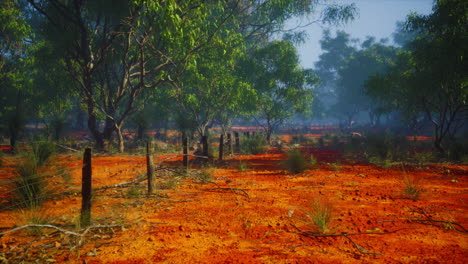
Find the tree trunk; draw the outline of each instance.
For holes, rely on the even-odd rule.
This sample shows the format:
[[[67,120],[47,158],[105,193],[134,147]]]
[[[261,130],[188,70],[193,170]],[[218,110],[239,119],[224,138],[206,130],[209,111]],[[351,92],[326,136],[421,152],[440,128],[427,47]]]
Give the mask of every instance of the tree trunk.
[[[118,139],[118,149],[119,153],[123,153],[125,149],[124,144],[124,138],[120,127],[119,127],[115,130],[117,131]]]

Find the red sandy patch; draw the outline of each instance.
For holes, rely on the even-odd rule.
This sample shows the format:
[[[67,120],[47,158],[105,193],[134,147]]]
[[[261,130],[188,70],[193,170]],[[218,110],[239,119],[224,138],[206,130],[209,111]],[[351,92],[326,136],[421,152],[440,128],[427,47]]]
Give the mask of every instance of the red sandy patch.
[[[27,259],[51,259],[61,263],[182,263],[467,263],[468,241],[465,234],[455,231],[448,222],[456,222],[466,228],[468,224],[467,166],[433,166],[429,168],[407,168],[405,172],[397,168],[385,170],[366,165],[340,165],[340,170],[332,170],[328,163],[339,158],[338,152],[331,149],[309,149],[322,162],[317,168],[298,175],[290,175],[282,170],[280,164],[285,154],[275,153],[251,156],[243,155],[230,158],[217,168],[207,169],[212,173],[215,184],[202,184],[189,178],[183,179],[177,188],[159,191],[160,197],[130,197],[126,195],[127,190],[117,188],[96,192],[93,207],[93,223],[126,225],[125,231],[120,228],[89,233],[83,246],[71,252],[65,240],[55,233],[34,244]],[[144,171],[145,157],[118,156],[114,157],[97,157],[93,158],[94,186],[98,187],[131,180]],[[350,237],[352,241],[343,236],[329,237],[307,237],[299,234],[293,226],[308,231],[313,231],[307,216],[312,211],[311,204],[315,197],[326,198],[334,204],[333,219],[328,234],[361,233]],[[78,196],[70,195],[48,202],[43,207],[55,224],[70,225],[79,214],[81,200]],[[70,168],[72,176],[71,184],[61,184],[58,177],[50,178],[61,191],[79,189],[81,164],[81,157],[61,156],[56,163]],[[29,241],[39,240],[23,232],[15,232],[0,237],[0,253],[10,257]],[[420,180],[425,191],[421,200],[404,199],[401,193],[404,173]],[[24,214],[16,210],[0,211],[0,227],[3,231],[21,223]],[[248,171],[240,172],[238,167],[240,162],[247,163]],[[416,221],[430,219],[444,221],[438,222]],[[156,157],[159,161],[169,156]],[[145,183],[139,187],[144,191]]]

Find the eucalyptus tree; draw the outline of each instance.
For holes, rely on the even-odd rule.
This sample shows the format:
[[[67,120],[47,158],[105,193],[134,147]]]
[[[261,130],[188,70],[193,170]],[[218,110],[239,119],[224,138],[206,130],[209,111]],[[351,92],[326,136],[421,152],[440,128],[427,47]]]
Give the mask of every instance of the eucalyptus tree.
[[[272,132],[288,118],[295,113],[308,111],[312,102],[312,94],[311,85],[315,84],[317,80],[311,70],[305,70],[300,67],[299,60],[295,47],[290,41],[274,41],[269,43],[265,46],[257,49],[252,53],[250,58],[246,58],[241,65],[243,75],[256,91],[258,99],[256,105],[256,114],[253,116],[256,121],[265,131],[268,142],[271,137]]]
[[[222,3],[198,1],[116,1],[69,1],[49,0],[45,1],[27,0],[40,13],[44,15],[44,35],[55,44],[56,50],[61,53],[67,65],[70,75],[75,79],[79,91],[87,108],[89,129],[93,135],[98,148],[104,149],[111,138],[113,132],[117,130],[119,141],[119,150],[123,151],[124,146],[121,129],[126,119],[136,110],[135,101],[142,94],[143,90],[156,88],[180,73],[190,61],[191,56],[209,41],[210,36],[216,33],[220,25],[209,21],[209,16],[223,7]],[[98,114],[104,115],[105,123],[103,131],[99,131]]]
[[[378,125],[380,122],[380,116],[384,113],[384,109],[367,95],[365,87],[366,80],[373,74],[383,72],[390,64],[395,57],[395,48],[393,47],[384,45],[384,43],[376,43],[373,37],[369,37],[361,44],[361,49],[354,52],[346,59],[344,64],[338,71],[338,78],[336,90],[337,100],[334,110],[339,116],[346,118],[347,125],[350,126],[353,120],[358,113],[365,111],[369,113],[370,121],[371,125]]]
[[[399,59],[387,73],[375,76],[368,85],[369,92],[381,100],[393,105],[400,110],[411,109],[415,112],[423,113],[434,126],[434,146],[441,154],[446,151],[449,141],[454,140],[457,132],[467,121],[468,107],[468,81],[466,71],[468,67],[466,56],[468,49],[468,2],[459,0],[447,1],[440,0],[435,2],[432,13],[426,16],[411,14],[408,18],[406,25],[408,30],[417,32],[417,37],[408,44],[409,51],[400,53]],[[381,85],[384,81],[388,85]]]
[[[96,0],[92,1],[72,0],[27,0],[35,10],[43,16],[42,34],[55,45],[57,52],[61,54],[68,68],[70,76],[74,78],[78,90],[86,105],[88,117],[88,127],[94,138],[98,148],[103,149],[111,139],[112,133],[117,130],[119,142],[119,150],[123,151],[124,146],[121,130],[128,117],[139,110],[135,102],[143,93],[145,89],[162,89],[167,82],[174,82],[185,69],[194,62],[197,54],[203,50],[218,45],[212,42],[218,34],[225,32],[225,25],[237,25],[233,32],[254,38],[266,36],[282,28],[286,19],[299,14],[308,14],[317,1],[309,0],[242,1],[238,0],[228,1],[185,1],[179,0],[157,1]],[[347,19],[350,12],[344,6],[329,6],[326,19]],[[103,131],[98,128],[99,114],[105,119]]]
[[[204,50],[200,54],[197,58],[196,63],[189,66],[183,75],[179,84],[175,86],[175,96],[179,115],[183,115],[186,117],[178,119],[181,121],[185,120],[184,124],[186,129],[196,129],[197,134],[201,137],[208,136],[208,128],[212,126],[214,121],[225,121],[222,117],[229,119],[228,115],[235,113],[240,114],[248,112],[251,109],[256,96],[255,92],[248,83],[237,76],[235,67],[239,57],[244,56],[243,51],[244,49],[242,43],[235,45],[229,41],[242,41],[242,37],[231,33],[230,36],[224,36],[225,40],[223,46],[219,42],[218,47]],[[191,120],[191,125],[187,126],[187,120]]]
[[[329,30],[324,30],[322,39],[320,41],[322,53],[319,57],[319,61],[315,63],[314,69],[319,77],[320,81],[316,91],[316,103],[325,106],[321,109],[317,109],[325,115],[332,114],[336,114],[336,109],[332,109],[331,106],[334,106],[337,102],[337,93],[336,93],[339,77],[338,72],[340,68],[345,66],[346,61],[356,49],[355,44],[357,40],[353,40],[348,33],[341,31],[337,31],[334,37]]]
[[[0,131],[8,135],[10,139],[10,146],[14,149],[18,138],[26,123],[26,115],[28,108],[28,101],[32,98],[29,96],[31,88],[28,76],[27,67],[30,62],[27,57],[28,47],[27,39],[30,38],[31,30],[17,0],[3,0],[0,9]]]

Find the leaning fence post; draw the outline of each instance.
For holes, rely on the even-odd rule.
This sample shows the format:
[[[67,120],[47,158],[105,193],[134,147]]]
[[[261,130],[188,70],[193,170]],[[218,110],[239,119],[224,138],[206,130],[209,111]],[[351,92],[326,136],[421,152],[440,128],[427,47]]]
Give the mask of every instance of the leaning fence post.
[[[148,195],[152,195],[154,190],[156,189],[156,185],[154,173],[154,166],[153,149],[153,145],[151,140],[150,139],[147,143],[147,149],[146,147],[147,156],[146,154],[147,167],[148,187]]]
[[[220,135],[219,148],[219,160],[222,161],[223,159],[223,153],[224,149],[223,151],[224,139],[224,135],[222,134]]]
[[[83,158],[82,177],[82,201],[81,216],[80,221],[81,227],[85,227],[90,225],[91,219],[91,209],[92,187],[92,148],[86,148],[84,154]]]
[[[184,132],[182,141],[183,149],[183,165],[187,170],[189,165],[188,152],[188,137],[187,137]]]

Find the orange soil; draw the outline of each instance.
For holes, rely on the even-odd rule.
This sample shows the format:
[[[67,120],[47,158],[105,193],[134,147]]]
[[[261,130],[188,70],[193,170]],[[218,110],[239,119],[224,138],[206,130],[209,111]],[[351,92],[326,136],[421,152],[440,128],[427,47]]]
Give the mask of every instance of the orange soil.
[[[128,197],[126,188],[116,188],[95,192],[92,215],[94,224],[126,226],[122,228],[89,232],[83,246],[70,250],[71,241],[54,230],[43,230],[48,236],[39,237],[20,231],[0,236],[0,259],[22,248],[31,247],[26,259],[42,262],[75,263],[369,263],[468,263],[468,242],[466,235],[451,229],[451,225],[441,223],[439,227],[414,221],[418,219],[431,219],[458,223],[467,228],[468,224],[467,166],[429,166],[425,168],[406,168],[406,174],[419,180],[425,191],[421,200],[403,199],[402,190],[404,172],[399,167],[386,170],[363,164],[341,164],[339,170],[332,170],[331,163],[341,156],[333,149],[308,149],[319,161],[318,167],[297,175],[288,174],[279,166],[285,154],[273,152],[261,155],[232,157],[215,168],[210,168],[215,183],[202,184],[187,176],[175,189],[157,191],[159,196],[149,197]],[[93,185],[97,187],[128,181],[145,172],[145,158],[140,156],[93,157]],[[327,234],[358,233],[375,233],[350,236],[352,241],[343,236],[329,237],[307,237],[300,235],[293,225],[305,231],[314,231],[307,214],[312,211],[311,204],[316,197],[329,200],[333,205],[333,221]],[[47,214],[51,223],[72,231],[80,211],[81,199],[78,195],[59,196],[45,204],[41,210]],[[51,176],[50,181],[56,192],[79,190],[81,171],[81,156],[62,156],[53,164],[66,166],[71,171],[72,181],[63,185],[59,176]],[[0,213],[0,232],[25,223],[26,211],[6,210]],[[6,158],[0,181],[14,177],[11,165],[16,162]],[[247,164],[247,171],[239,172],[240,162]],[[156,156],[157,161],[169,156]],[[143,192],[145,187],[143,182],[139,187]],[[178,160],[170,165],[179,165]]]

